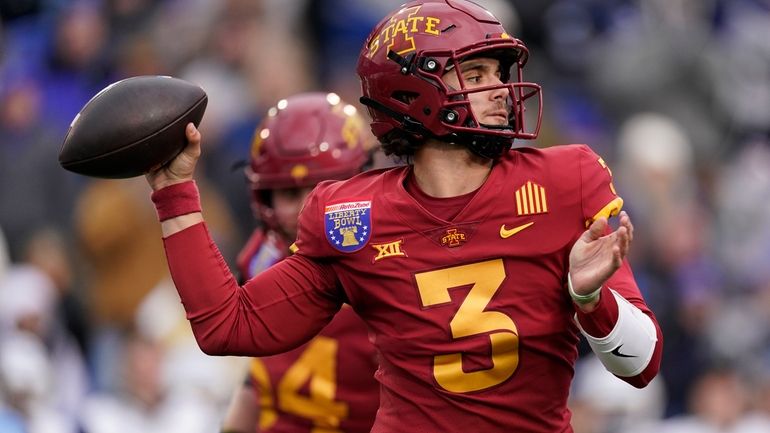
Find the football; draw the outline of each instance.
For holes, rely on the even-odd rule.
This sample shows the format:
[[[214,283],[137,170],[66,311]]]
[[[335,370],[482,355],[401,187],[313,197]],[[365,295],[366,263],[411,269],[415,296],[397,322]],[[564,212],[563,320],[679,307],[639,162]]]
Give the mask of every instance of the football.
[[[186,125],[190,122],[198,126],[204,114],[208,99],[204,89],[194,84],[177,78],[165,76],[136,76],[113,83],[102,90],[87,102],[72,122],[64,139],[59,155],[59,163],[64,169],[86,176],[117,179],[139,176],[170,161],[182,151],[187,142],[185,132]]]

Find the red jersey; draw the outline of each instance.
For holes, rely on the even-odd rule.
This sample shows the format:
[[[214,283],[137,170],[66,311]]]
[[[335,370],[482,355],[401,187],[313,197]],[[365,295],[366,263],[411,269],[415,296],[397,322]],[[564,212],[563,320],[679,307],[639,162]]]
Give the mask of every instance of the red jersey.
[[[214,266],[223,263],[202,223],[166,238],[169,263],[197,339],[204,351],[220,354],[271,353],[303,342],[323,327],[344,302],[349,302],[373,332],[381,363],[376,377],[381,383],[380,408],[372,431],[379,433],[451,432],[570,432],[567,399],[577,354],[578,330],[573,320],[576,310],[566,290],[569,251],[593,219],[617,213],[623,205],[612,184],[611,173],[602,160],[586,146],[561,146],[542,150],[527,148],[513,149],[496,162],[485,182],[452,222],[439,219],[424,208],[403,188],[410,166],[364,173],[345,181],[321,183],[308,198],[300,218],[296,254],[240,287]],[[597,338],[608,334],[617,319],[617,304],[605,288],[598,308],[590,314],[577,313],[584,328]],[[643,301],[626,262],[606,283],[656,321]],[[661,340],[659,329],[654,359],[642,374],[645,382],[658,371]],[[189,253],[208,246],[208,255]],[[622,378],[633,383],[638,377]]]
[[[377,366],[375,349],[371,343],[365,323],[348,307],[344,307],[326,327],[313,340],[294,350],[274,356],[253,359],[250,365],[248,381],[255,390],[260,407],[259,433],[309,433],[321,431],[325,433],[345,432],[356,433],[366,433],[370,431],[379,404],[379,385],[374,376]],[[284,258],[288,252],[288,246],[281,237],[271,231],[256,230],[238,256],[238,269],[247,278],[253,277]]]
[[[379,405],[379,385],[374,376],[377,366],[375,350],[369,340],[365,323],[346,305],[323,330],[307,344],[289,352],[269,357],[255,358],[250,367],[250,381],[258,392],[260,407],[259,431],[269,433],[355,432],[365,433],[370,431]]]

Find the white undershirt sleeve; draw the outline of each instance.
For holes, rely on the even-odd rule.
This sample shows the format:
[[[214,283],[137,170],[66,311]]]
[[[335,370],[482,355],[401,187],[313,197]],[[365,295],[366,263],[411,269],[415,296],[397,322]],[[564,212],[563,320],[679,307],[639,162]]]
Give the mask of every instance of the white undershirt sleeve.
[[[607,336],[599,338],[589,335],[581,326],[575,315],[574,319],[581,332],[587,339],[591,348],[608,371],[620,377],[630,377],[640,374],[648,365],[653,355],[657,338],[655,326],[651,318],[616,292],[610,289],[617,302],[618,308],[618,317],[616,325]]]

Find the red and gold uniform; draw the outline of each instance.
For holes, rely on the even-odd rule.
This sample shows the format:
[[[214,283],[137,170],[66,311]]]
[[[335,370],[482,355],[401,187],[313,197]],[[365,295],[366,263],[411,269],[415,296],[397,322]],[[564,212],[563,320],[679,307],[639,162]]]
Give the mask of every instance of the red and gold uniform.
[[[374,376],[377,366],[375,350],[371,343],[365,323],[346,305],[323,330],[313,340],[294,350],[274,356],[253,359],[250,364],[247,383],[256,392],[260,415],[258,431],[266,433],[366,433],[370,431],[379,403],[379,385]],[[271,231],[256,230],[238,257],[238,266],[242,276],[253,277],[284,258],[289,249],[282,237]]]
[[[210,353],[264,355],[296,347],[320,331],[346,301],[351,305],[373,332],[381,363],[376,376],[382,387],[380,408],[372,431],[377,433],[452,432],[570,432],[570,415],[566,405],[579,339],[575,316],[586,331],[599,338],[610,333],[617,319],[618,307],[609,287],[656,321],[642,299],[627,262],[606,282],[598,308],[589,314],[579,312],[566,291],[568,256],[574,243],[594,218],[616,214],[623,204],[613,188],[610,170],[588,147],[571,145],[545,149],[519,148],[505,153],[495,164],[486,181],[451,221],[443,220],[422,205],[405,189],[412,168],[406,167],[364,173],[346,181],[321,183],[310,196],[301,215],[296,253],[239,288],[227,271],[203,223],[177,233],[165,239],[171,270],[201,348]],[[661,346],[660,330],[655,323],[658,337],[653,358],[639,375],[621,378],[637,386],[645,385],[657,372]],[[209,254],[190,253],[205,248]]]
[[[365,433],[370,431],[378,408],[379,385],[373,376],[377,366],[374,348],[368,338],[366,324],[346,305],[321,332],[308,343],[292,351],[274,356],[254,359],[250,366],[250,381],[257,391],[260,403],[259,431],[273,433],[321,433],[348,432]]]

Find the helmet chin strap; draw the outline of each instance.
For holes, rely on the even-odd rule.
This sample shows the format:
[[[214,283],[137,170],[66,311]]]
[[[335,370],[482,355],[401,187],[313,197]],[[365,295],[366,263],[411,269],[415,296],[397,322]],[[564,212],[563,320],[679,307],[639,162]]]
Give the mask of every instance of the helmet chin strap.
[[[486,129],[502,131],[511,131],[514,129],[509,125],[492,125],[480,123],[480,127],[481,126]]]
[[[466,133],[461,132],[449,134],[438,139],[462,145],[466,147],[473,153],[478,156],[488,159],[498,159],[503,153],[511,148],[513,140],[509,138],[489,136],[480,134]]]

